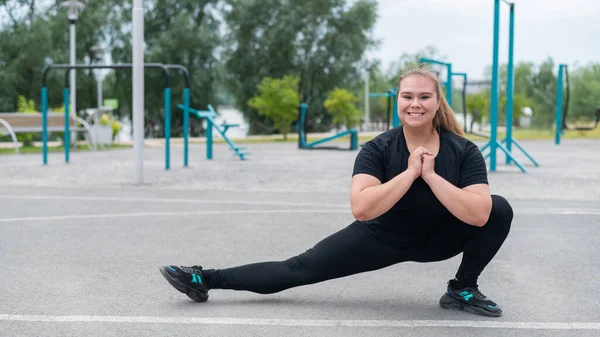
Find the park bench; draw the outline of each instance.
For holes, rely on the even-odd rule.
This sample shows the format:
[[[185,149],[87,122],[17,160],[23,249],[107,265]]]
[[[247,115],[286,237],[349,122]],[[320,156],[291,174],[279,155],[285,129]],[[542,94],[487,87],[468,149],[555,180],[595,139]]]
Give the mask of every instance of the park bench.
[[[15,153],[19,154],[19,147],[16,135],[18,133],[40,133],[43,131],[42,126],[42,113],[23,113],[17,112],[15,113],[0,113],[0,135],[10,134],[14,144],[15,149]],[[86,132],[86,138],[90,147],[96,148],[91,131],[90,125],[83,119],[70,116],[69,121],[69,132]],[[55,132],[65,132],[65,117],[64,113],[47,113],[47,129],[48,133]]]

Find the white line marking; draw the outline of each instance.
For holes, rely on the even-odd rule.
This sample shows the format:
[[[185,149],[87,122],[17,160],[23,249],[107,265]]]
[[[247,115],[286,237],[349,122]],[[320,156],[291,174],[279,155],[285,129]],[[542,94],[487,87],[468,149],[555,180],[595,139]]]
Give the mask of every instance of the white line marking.
[[[178,212],[151,212],[129,213],[115,213],[111,214],[107,213],[99,214],[65,215],[53,216],[19,217],[13,218],[0,218],[0,222],[17,222],[34,221],[57,220],[90,219],[118,218],[121,217],[176,216],[199,215],[216,215],[239,214],[257,214],[300,213],[304,214],[317,213],[346,213],[350,214],[350,210],[303,210],[294,209],[290,210],[230,210],[200,211]]]
[[[570,208],[515,208],[514,212],[518,214],[537,214],[560,215],[600,215],[600,209]]]
[[[165,324],[193,324],[216,325],[243,325],[321,327],[442,327],[465,328],[488,328],[511,329],[540,330],[600,330],[600,323],[596,322],[520,322],[474,321],[432,320],[312,320],[278,319],[236,318],[207,318],[185,317],[159,317],[137,316],[58,316],[36,315],[22,315],[0,314],[0,321],[49,322],[53,323],[76,322],[146,323]]]
[[[331,207],[340,207],[349,208],[348,204],[309,203],[303,202],[291,202],[269,201],[217,200],[195,199],[161,198],[142,198],[120,197],[99,197],[77,196],[49,196],[27,195],[0,195],[0,198],[9,199],[45,200],[67,200],[90,201],[106,201],[129,202],[148,202],[171,203],[183,203],[206,204],[224,204],[247,205],[267,205],[290,206],[308,206]]]
[[[139,202],[146,203],[150,202],[167,203],[213,204],[232,205],[258,205],[263,206],[267,205],[308,207],[306,206],[340,208],[350,209],[350,204],[317,203],[297,202],[263,201],[225,200],[190,199],[168,198],[144,198],[122,197],[100,197],[78,196],[50,196],[28,195],[4,195],[0,194],[0,198],[9,199],[42,200],[66,200],[89,201],[104,201],[127,202]],[[532,208],[528,207],[522,208],[515,207],[514,214],[536,214],[559,215],[600,215],[600,209],[578,208]]]

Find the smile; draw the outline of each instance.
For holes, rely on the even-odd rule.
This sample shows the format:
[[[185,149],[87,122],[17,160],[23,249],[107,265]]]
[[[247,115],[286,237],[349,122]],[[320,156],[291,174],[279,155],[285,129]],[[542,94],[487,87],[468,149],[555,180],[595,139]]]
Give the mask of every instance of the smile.
[[[409,113],[411,112],[407,113],[412,117],[419,117],[423,115],[425,113]]]

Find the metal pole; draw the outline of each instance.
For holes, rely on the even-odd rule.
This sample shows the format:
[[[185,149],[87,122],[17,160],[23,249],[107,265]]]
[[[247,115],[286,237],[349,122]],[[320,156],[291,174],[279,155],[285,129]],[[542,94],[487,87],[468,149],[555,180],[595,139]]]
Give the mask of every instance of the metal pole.
[[[366,69],[365,72],[365,131],[369,131],[370,127],[370,121],[369,100],[369,73]]]
[[[170,110],[171,102],[171,91],[170,87],[164,88],[164,127],[165,149],[165,169],[168,170],[170,169],[170,143],[171,121],[171,114]]]
[[[102,108],[103,105],[102,102],[103,99],[102,94],[103,77],[100,77],[97,81],[97,91],[98,109]]]
[[[392,97],[393,101],[392,124],[392,128],[396,128],[400,125],[400,121],[398,113],[397,96],[397,90],[399,90],[399,88],[394,88],[391,93],[393,95]]]
[[[66,86],[63,91],[64,103],[65,107],[64,108],[64,130],[65,128],[64,137],[64,145],[65,163],[69,163],[70,144],[69,125],[69,90]],[[75,70],[71,70],[72,73]]]
[[[43,147],[42,145],[43,157],[43,164],[47,166],[48,159],[48,155],[47,140],[48,136],[47,125],[47,89],[44,83],[41,91],[41,95],[42,129],[42,139]]]
[[[556,94],[555,117],[555,145],[560,145],[560,138],[562,122],[562,109],[563,101],[562,103],[563,89],[563,79],[564,64],[559,65]]]
[[[505,146],[508,151],[511,152],[512,140],[513,113],[514,107],[514,66],[513,62],[514,48],[514,4],[510,4],[509,33],[509,47],[508,64],[507,87],[506,123],[506,127]],[[511,162],[509,155],[507,153],[506,158],[506,164],[510,164]]]
[[[74,70],[70,72],[70,103],[71,107],[70,112],[72,117],[76,119],[76,73]],[[70,20],[71,24],[70,25],[70,64],[75,66],[76,62],[76,20]],[[76,133],[73,134],[73,139],[76,139]]]
[[[494,30],[493,53],[492,78],[491,99],[490,119],[491,128],[489,144],[490,146],[490,171],[492,172],[496,171],[496,160],[497,138],[497,127],[498,105],[499,96],[498,81],[498,64],[499,34],[500,14],[499,10],[500,0],[494,0]]]
[[[133,78],[132,82],[133,90],[133,123],[134,155],[135,179],[137,184],[143,184],[143,166],[144,144],[144,57],[143,53],[144,31],[143,13],[142,0],[134,0],[132,12],[132,70]]]
[[[188,167],[189,143],[189,107],[190,103],[189,88],[185,88],[184,91],[184,167]]]

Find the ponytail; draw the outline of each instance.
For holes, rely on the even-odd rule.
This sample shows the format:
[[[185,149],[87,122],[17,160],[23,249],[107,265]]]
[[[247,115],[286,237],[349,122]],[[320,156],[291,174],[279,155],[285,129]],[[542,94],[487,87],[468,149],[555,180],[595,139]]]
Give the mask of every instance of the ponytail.
[[[440,93],[439,85],[438,87],[438,96],[440,100],[440,106],[433,120],[433,126],[435,129],[440,128],[450,131],[460,136],[466,136],[463,130],[458,122],[452,109],[448,103],[444,95]]]

